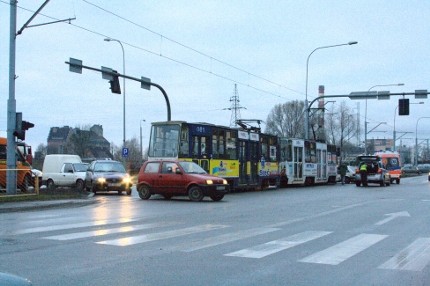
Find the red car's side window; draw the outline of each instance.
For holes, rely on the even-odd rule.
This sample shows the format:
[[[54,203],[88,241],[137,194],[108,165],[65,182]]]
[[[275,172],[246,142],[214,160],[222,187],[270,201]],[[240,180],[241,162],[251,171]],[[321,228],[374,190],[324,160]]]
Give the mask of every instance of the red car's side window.
[[[158,173],[159,169],[159,165],[161,165],[157,162],[150,162],[152,163],[148,163],[145,168],[144,173]]]

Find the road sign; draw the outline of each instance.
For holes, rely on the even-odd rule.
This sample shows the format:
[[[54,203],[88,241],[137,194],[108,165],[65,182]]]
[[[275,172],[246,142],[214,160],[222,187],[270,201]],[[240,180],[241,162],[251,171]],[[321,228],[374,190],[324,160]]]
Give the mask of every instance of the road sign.
[[[125,147],[122,149],[122,157],[128,157],[129,151],[129,149]]]
[[[69,60],[69,71],[72,72],[78,73],[82,74],[82,61],[77,59],[71,58]]]
[[[142,76],[141,79],[141,88],[148,90],[150,90],[151,84],[151,80],[148,78]]]

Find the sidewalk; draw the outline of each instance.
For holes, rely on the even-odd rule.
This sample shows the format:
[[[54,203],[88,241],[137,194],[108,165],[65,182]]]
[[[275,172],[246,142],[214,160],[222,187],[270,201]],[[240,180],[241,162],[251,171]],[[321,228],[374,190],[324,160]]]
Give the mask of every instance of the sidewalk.
[[[0,213],[19,212],[53,208],[62,207],[62,208],[67,207],[76,207],[83,206],[91,204],[96,203],[96,200],[93,200],[91,195],[88,198],[80,199],[51,200],[41,201],[5,202],[0,203]]]

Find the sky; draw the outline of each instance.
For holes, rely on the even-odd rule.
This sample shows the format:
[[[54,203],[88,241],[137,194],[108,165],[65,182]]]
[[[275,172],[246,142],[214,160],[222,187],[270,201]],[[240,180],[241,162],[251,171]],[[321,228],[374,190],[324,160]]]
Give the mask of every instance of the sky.
[[[121,45],[116,41],[106,42],[105,38],[115,39],[123,43],[125,60],[125,74],[134,78],[147,77],[164,88],[170,100],[172,121],[204,122],[229,126],[232,114],[232,96],[240,96],[240,118],[265,120],[274,106],[293,100],[305,100],[306,70],[308,66],[308,101],[317,98],[319,85],[325,85],[325,95],[346,95],[358,91],[378,91],[387,90],[398,93],[430,88],[430,21],[430,0],[360,0],[256,1],[252,0],[172,1],[51,0],[33,20],[32,25],[66,19],[77,18],[72,21],[27,28],[16,38],[16,110],[23,113],[23,119],[36,125],[26,133],[26,141],[35,148],[40,144],[46,144],[50,128],[66,126],[83,128],[96,124],[102,125],[107,140],[121,147],[123,136],[123,95],[111,93],[108,82],[97,72],[84,69],[82,74],[69,72],[69,67],[65,62],[72,58],[81,59],[84,65],[95,68],[108,67],[123,73],[123,56]],[[417,130],[419,139],[430,139],[430,117],[429,110],[430,101],[407,96],[412,103],[425,103],[410,105],[410,116],[397,116],[395,112],[400,97],[393,97],[389,100],[372,100],[364,101],[336,98],[336,106],[343,101],[360,117],[362,140],[364,136],[364,120],[368,121],[368,131],[385,121],[369,134],[368,138],[392,138],[394,123],[398,136],[405,131],[401,144],[414,145]],[[153,87],[149,90],[142,89],[139,82],[126,80],[125,104],[126,140],[135,138],[139,141],[141,128],[143,144],[147,146],[151,122],[167,120],[166,102],[161,92]],[[0,135],[6,136],[7,118],[10,23],[10,0],[0,0]],[[17,31],[46,0],[19,0],[17,14]],[[319,49],[319,47],[343,44],[356,40],[358,44]],[[399,83],[404,86],[385,86]]]

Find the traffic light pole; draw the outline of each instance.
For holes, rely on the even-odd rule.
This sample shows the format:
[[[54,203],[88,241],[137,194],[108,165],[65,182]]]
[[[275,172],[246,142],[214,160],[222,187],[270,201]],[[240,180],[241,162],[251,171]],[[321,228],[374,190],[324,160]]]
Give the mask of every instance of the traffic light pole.
[[[16,194],[16,184],[17,180],[15,151],[16,145],[14,134],[16,123],[16,110],[15,87],[15,63],[16,41],[16,29],[17,7],[17,1],[11,1],[10,8],[10,39],[9,62],[9,92],[7,116],[7,158],[6,163],[7,167],[6,176],[6,191],[7,195],[11,195]]]
[[[110,71],[107,69],[99,69],[87,66],[82,65],[82,61],[74,59],[70,59],[70,62],[64,62],[70,66],[70,71],[73,72],[81,73],[82,68],[91,70],[99,72],[109,75],[113,77],[120,77],[140,82],[142,87],[142,88],[149,89],[149,86],[153,86],[159,89],[162,93],[165,99],[167,108],[167,121],[171,121],[171,111],[169,99],[167,94],[163,88],[159,85],[150,81],[149,79],[143,78],[140,79],[133,77],[121,74],[116,71]]]

